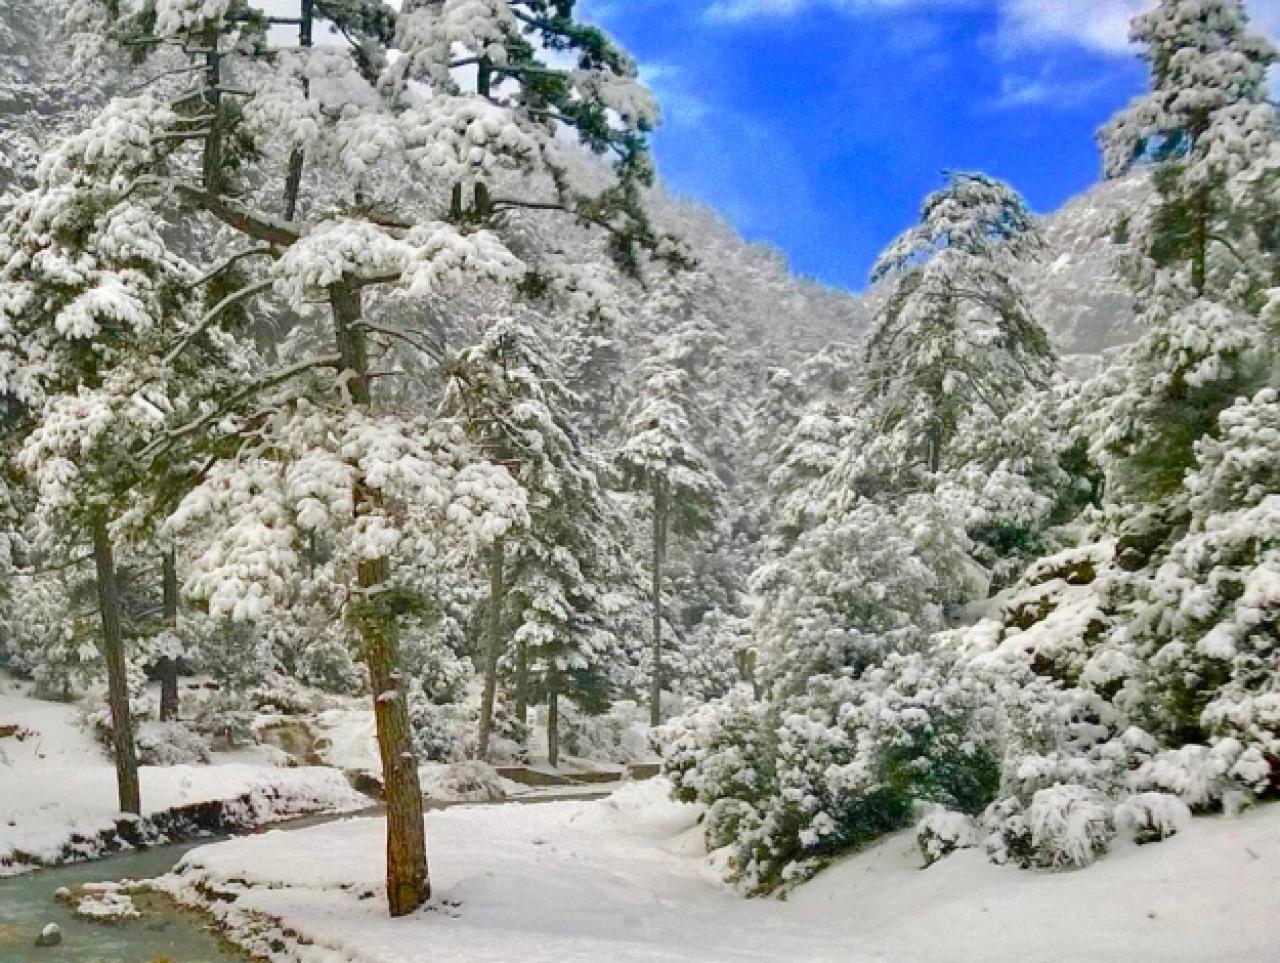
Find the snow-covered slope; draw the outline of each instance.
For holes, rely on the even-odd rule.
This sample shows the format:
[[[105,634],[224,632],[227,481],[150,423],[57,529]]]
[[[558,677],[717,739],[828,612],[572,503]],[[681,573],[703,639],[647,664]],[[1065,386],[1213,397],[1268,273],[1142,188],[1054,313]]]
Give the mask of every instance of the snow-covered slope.
[[[1089,869],[1061,873],[1031,872],[991,864],[980,850],[963,850],[924,870],[911,834],[894,836],[863,853],[849,858],[795,892],[790,900],[800,913],[828,913],[848,919],[850,932],[879,957],[899,963],[1147,963],[1201,963],[1215,959],[1235,963],[1272,963],[1280,958],[1280,806],[1268,806],[1236,818],[1208,817],[1194,820],[1185,832],[1157,845],[1120,847]]]
[[[1125,178],[1097,185],[1045,218],[1043,224],[1048,253],[1024,279],[1035,315],[1049,331],[1063,356],[1094,355],[1136,339],[1138,333],[1132,296],[1118,272],[1125,248],[1114,240],[1121,213],[1138,209],[1152,190],[1145,172]]]
[[[661,781],[631,785],[605,801],[454,809],[428,816],[435,898],[429,909],[399,921],[386,918],[380,897],[382,820],[365,819],[241,839],[195,850],[165,887],[218,915],[234,935],[271,959],[320,963],[562,963],[607,960],[611,963],[838,963],[1149,963],[1202,963],[1207,960],[1272,963],[1280,946],[1280,916],[1274,912],[1280,877],[1280,805],[1233,818],[1200,819],[1183,834],[1159,845],[1122,850],[1082,873],[1036,874],[989,864],[978,851],[961,852],[924,871],[911,834],[900,834],[842,862],[783,901],[745,900],[719,883],[702,851],[697,808],[671,802]],[[273,938],[293,947],[272,956]]]
[[[0,877],[33,868],[34,864],[90,857],[118,843],[101,838],[117,829],[118,814],[114,766],[79,723],[79,712],[74,706],[40,701],[17,694],[0,693],[0,732],[11,732],[0,738]],[[254,824],[288,816],[324,810],[347,811],[368,806],[368,800],[351,789],[341,771],[316,767],[284,768],[246,760],[246,754],[215,754],[215,764],[141,768],[141,781],[144,815],[152,817],[198,803],[238,801],[246,821]]]

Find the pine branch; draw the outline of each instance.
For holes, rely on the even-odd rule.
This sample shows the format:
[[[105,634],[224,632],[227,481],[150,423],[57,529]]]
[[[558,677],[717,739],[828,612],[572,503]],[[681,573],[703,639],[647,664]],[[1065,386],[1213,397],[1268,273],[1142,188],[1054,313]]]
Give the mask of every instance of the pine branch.
[[[260,255],[268,255],[272,253],[271,247],[263,246],[246,249],[228,256],[218,262],[210,268],[200,277],[194,281],[187,287],[188,292],[210,282],[241,260]]]
[[[190,345],[198,336],[211,328],[225,310],[234,305],[272,287],[274,280],[267,280],[257,282],[228,295],[210,310],[192,330],[188,332],[162,360],[162,364],[166,366],[171,365]]]
[[[140,460],[148,463],[170,448],[172,444],[202,429],[211,422],[228,414],[238,405],[259,393],[307,372],[319,368],[340,368],[343,359],[337,354],[314,357],[276,370],[234,392],[217,408],[180,427],[172,429],[143,448],[139,455]]]

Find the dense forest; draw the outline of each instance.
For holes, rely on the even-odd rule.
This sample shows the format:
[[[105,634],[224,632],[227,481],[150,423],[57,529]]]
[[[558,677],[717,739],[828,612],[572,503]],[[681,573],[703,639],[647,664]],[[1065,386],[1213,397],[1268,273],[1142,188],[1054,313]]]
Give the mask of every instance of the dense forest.
[[[303,716],[344,699],[373,713],[387,813],[386,905],[398,917],[430,899],[420,764],[458,764],[483,781],[489,764],[659,760],[675,799],[703,806],[700,830],[722,876],[749,896],[791,892],[843,854],[911,826],[927,864],[969,848],[1015,870],[1084,868],[1121,840],[1158,841],[1186,829],[1193,814],[1236,812],[1280,793],[1280,122],[1267,77],[1280,56],[1233,0],[1162,0],[1131,26],[1149,89],[1098,132],[1103,182],[1053,215],[1035,214],[1013,186],[978,171],[946,174],[855,295],[792,276],[781,253],[745,243],[712,211],[663,191],[648,150],[660,112],[629,56],[564,0],[305,0],[267,5],[243,0],[3,0],[0,24],[0,668],[41,699],[75,702],[114,763],[121,812],[145,812],[139,768],[192,763],[257,741],[263,711]]]

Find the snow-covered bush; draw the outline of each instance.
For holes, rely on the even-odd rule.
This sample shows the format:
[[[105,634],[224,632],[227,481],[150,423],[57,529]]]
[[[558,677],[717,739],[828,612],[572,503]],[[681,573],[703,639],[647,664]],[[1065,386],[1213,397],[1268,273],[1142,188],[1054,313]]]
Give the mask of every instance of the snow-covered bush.
[[[664,731],[664,762],[678,799],[708,804],[707,835],[710,848],[733,846],[728,868],[746,890],[759,893],[795,885],[812,875],[837,853],[908,825],[919,801],[930,801],[969,815],[979,814],[996,793],[1000,772],[981,721],[985,716],[985,689],[977,679],[951,675],[921,653],[893,653],[861,675],[812,676],[806,692],[775,703],[754,701],[742,690],[674,721]]]
[[[938,807],[931,810],[917,823],[915,831],[917,845],[924,859],[926,868],[948,855],[960,849],[977,847],[982,841],[977,821],[970,815]]]
[[[768,705],[754,699],[748,690],[735,689],[722,699],[711,702],[674,719],[654,735],[662,753],[664,774],[671,780],[675,797],[684,802],[712,805],[719,800],[729,798],[751,803],[761,799],[773,784],[770,745],[771,735],[767,729]]]
[[[1025,868],[1032,867],[1054,869],[1087,866],[1105,851],[1115,831],[1112,808],[1107,798],[1095,790],[1080,785],[1059,784],[1035,792],[1029,805],[1024,807],[1017,797],[1008,797],[989,807],[982,820],[989,834],[985,844],[991,857],[997,863],[1012,862]]]
[[[431,625],[416,620],[408,627],[402,640],[403,658],[406,672],[425,696],[436,703],[453,703],[462,700],[468,683],[475,677],[475,670],[471,660],[457,653],[462,639],[454,636],[452,624],[447,619]]]
[[[1140,844],[1164,840],[1181,830],[1192,817],[1188,805],[1178,798],[1167,793],[1147,792],[1130,796],[1114,809],[1114,820],[1117,833]]]
[[[1196,811],[1211,811],[1221,806],[1224,800],[1237,793],[1261,794],[1267,790],[1273,777],[1273,763],[1255,747],[1247,748],[1236,739],[1226,738],[1210,746],[1191,744],[1159,752],[1134,772],[1130,781],[1137,787],[1171,794]]]
[[[476,708],[466,703],[438,703],[430,698],[417,680],[412,679],[408,691],[409,718],[412,730],[415,750],[419,758],[424,761],[453,762],[464,760],[473,754],[476,736]]]
[[[996,793],[1000,771],[980,723],[983,694],[980,684],[963,677],[948,678],[940,664],[919,653],[894,653],[859,677],[812,678],[808,692],[784,706],[776,737],[777,795],[764,807],[766,828],[773,836],[754,848],[743,868],[750,889],[768,889],[804,879],[835,854],[909,824],[918,801],[931,801],[971,815],[980,812]]]
[[[135,738],[139,761],[142,765],[168,766],[210,762],[211,747],[203,736],[186,725],[178,722],[161,722],[149,720],[139,724],[136,729]]]
[[[506,784],[491,766],[475,760],[465,760],[424,769],[424,791],[429,798],[436,800],[482,802],[501,800],[507,796]]]

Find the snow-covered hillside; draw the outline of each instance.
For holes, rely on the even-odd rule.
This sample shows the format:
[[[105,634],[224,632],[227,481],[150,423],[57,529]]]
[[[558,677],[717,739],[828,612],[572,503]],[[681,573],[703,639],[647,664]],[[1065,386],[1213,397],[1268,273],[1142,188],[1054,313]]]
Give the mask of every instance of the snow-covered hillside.
[[[1119,240],[1123,220],[1141,207],[1153,193],[1149,176],[1144,171],[1121,179],[1100,183],[1043,219],[1047,250],[1040,263],[1024,275],[1033,313],[1051,334],[1058,350],[1065,356],[1095,355],[1135,340],[1139,332],[1135,319],[1135,300],[1131,288],[1120,273],[1126,248]]]
[[[89,858],[127,845],[130,834],[154,841],[165,838],[171,827],[201,830],[197,815],[185,819],[176,811],[206,803],[227,804],[216,817],[227,825],[245,828],[284,818],[322,811],[343,812],[367,807],[370,800],[351,789],[340,770],[317,767],[285,767],[271,752],[218,753],[210,765],[143,766],[140,773],[146,807],[135,834],[122,824],[116,804],[115,769],[105,751],[85,730],[78,707],[28,698],[11,692],[0,692],[0,733],[9,733],[0,738],[0,877],[32,870],[38,866]]]

